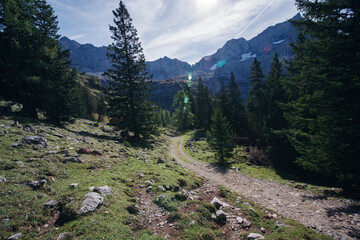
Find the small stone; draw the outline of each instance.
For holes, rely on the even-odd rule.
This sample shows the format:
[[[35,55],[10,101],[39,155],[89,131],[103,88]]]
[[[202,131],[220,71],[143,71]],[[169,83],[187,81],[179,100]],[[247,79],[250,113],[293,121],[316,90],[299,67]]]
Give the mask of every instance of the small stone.
[[[295,188],[300,189],[304,189],[308,187],[308,185],[306,184],[297,184],[296,183]]]
[[[220,222],[224,223],[228,220],[227,219],[225,212],[222,210],[218,210],[216,213],[217,218]]]
[[[78,185],[78,183],[73,183],[68,186],[71,188],[76,188]]]
[[[45,207],[50,208],[54,208],[60,203],[56,200],[50,200],[45,203],[44,204]]]
[[[279,228],[280,227],[285,227],[286,225],[282,222],[279,220],[277,220],[275,224],[275,226]]]
[[[139,210],[137,205],[130,205],[132,206],[128,206],[126,209],[130,214],[134,214],[135,215],[139,213]]]
[[[218,209],[224,205],[224,204],[221,200],[216,197],[214,197],[211,202],[212,206],[213,205]]]
[[[0,176],[0,183],[5,183],[7,181],[5,177]]]
[[[144,176],[144,174],[140,173],[139,176],[139,178],[143,178]]]
[[[89,187],[89,191],[94,191],[95,187]]]
[[[69,234],[68,232],[63,232],[65,233],[61,233],[56,240],[61,240],[67,237]]]
[[[153,184],[153,182],[151,181],[146,181],[144,182],[146,186],[152,186]]]
[[[245,218],[243,222],[243,223],[242,227],[247,229],[251,227],[252,223],[248,220]]]
[[[256,233],[250,233],[248,236],[248,240],[252,240],[265,239],[264,236],[261,235]]]
[[[261,227],[260,230],[262,233],[266,233],[266,229],[263,227]]]
[[[84,163],[84,160],[80,159],[82,158],[76,157],[71,157],[67,158],[63,161],[66,162],[80,163]]]
[[[47,181],[44,179],[40,181],[32,181],[27,184],[34,189],[37,189],[46,184]]]
[[[147,187],[146,192],[150,192],[152,190],[152,186],[148,186],[150,187]]]
[[[161,192],[166,192],[165,188],[162,186],[158,186],[158,190],[163,191]]]
[[[236,220],[238,224],[242,224],[244,221],[244,219],[240,217],[236,217]]]
[[[20,233],[16,233],[18,234],[15,234],[11,236],[8,238],[6,239],[9,240],[14,240],[21,239],[19,238],[23,235]]]
[[[19,161],[17,161],[18,166],[23,168],[24,166],[25,168],[25,164],[23,162]]]
[[[159,157],[157,161],[157,164],[166,163],[166,161]]]
[[[104,196],[110,194],[111,194],[111,187],[107,186],[103,186],[95,188],[95,192],[97,192]]]

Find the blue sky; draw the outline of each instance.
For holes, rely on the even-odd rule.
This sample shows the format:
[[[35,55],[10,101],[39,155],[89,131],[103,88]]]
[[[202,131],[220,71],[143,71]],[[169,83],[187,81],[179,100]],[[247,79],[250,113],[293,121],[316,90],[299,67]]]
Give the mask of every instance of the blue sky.
[[[213,54],[216,50],[224,45],[230,39],[243,37],[248,40],[257,35],[269,26],[285,21],[295,16],[298,12],[295,5],[295,0],[123,0],[133,20],[133,24],[137,30],[147,60],[152,61],[164,56],[175,58],[192,63],[199,61],[202,57]],[[113,18],[112,10],[118,7],[119,0],[48,0],[49,4],[53,7],[59,19],[60,34],[82,43],[90,43],[96,46],[103,46],[111,43],[109,28]]]

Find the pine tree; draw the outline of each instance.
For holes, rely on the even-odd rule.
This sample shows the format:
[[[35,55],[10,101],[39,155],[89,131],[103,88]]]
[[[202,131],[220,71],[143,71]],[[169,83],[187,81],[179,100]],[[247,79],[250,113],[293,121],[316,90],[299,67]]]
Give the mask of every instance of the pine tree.
[[[284,106],[286,110],[284,115],[290,124],[290,128],[287,132],[288,136],[299,155],[296,162],[305,168],[324,176],[331,178],[335,177],[346,187],[358,188],[360,184],[360,166],[359,162],[360,156],[360,100],[359,96],[360,86],[360,48],[359,44],[360,38],[360,8],[359,1],[326,0],[322,1],[297,0],[296,4],[305,17],[292,23],[299,28],[299,38],[293,46],[295,58],[290,61],[287,67],[289,73],[285,83],[287,94],[290,98],[290,102]]]
[[[199,77],[198,81],[196,97],[195,96],[196,108],[196,125],[198,128],[202,128],[206,130],[210,130],[211,112],[211,103],[210,94],[206,85],[205,86],[201,77]]]
[[[212,121],[211,130],[208,134],[209,143],[211,147],[216,153],[216,157],[220,164],[224,165],[226,157],[230,156],[233,150],[233,134],[231,130],[230,125],[225,116],[223,115],[219,105],[217,105],[214,110],[212,117]]]
[[[250,84],[252,85],[247,102],[246,110],[248,121],[248,125],[250,126],[250,130],[253,136],[256,138],[259,145],[264,145],[263,132],[263,120],[265,112],[266,107],[266,103],[264,93],[264,84],[263,79],[264,77],[260,63],[257,60],[257,58],[255,58],[251,67],[251,71],[249,79],[250,79]]]
[[[0,48],[1,56],[0,79],[5,91],[0,91],[0,93],[5,99],[12,100],[19,102],[23,105],[22,113],[27,116],[37,118],[37,109],[44,111],[49,120],[58,123],[71,117],[76,115],[76,97],[75,92],[77,83],[74,75],[69,67],[68,52],[61,50],[58,43],[59,35],[57,34],[58,28],[58,24],[57,19],[51,6],[47,4],[45,0],[31,0],[27,1],[13,0],[5,0],[1,2],[2,14],[2,30],[0,33],[0,39],[1,43]]]
[[[223,81],[221,84],[219,93],[217,97],[218,104],[221,110],[224,115],[224,116],[228,118],[230,115],[229,102],[229,98],[227,90]]]
[[[188,130],[194,127],[194,117],[195,119],[194,111],[192,107],[193,106],[192,99],[193,99],[192,94],[188,86],[186,86],[185,89],[182,89],[178,91],[174,98],[174,102],[173,106],[176,108],[174,116],[175,121],[175,125],[181,130]]]
[[[287,167],[293,163],[295,152],[284,133],[283,129],[288,129],[288,123],[284,117],[284,113],[281,104],[286,103],[287,100],[284,87],[282,83],[283,77],[283,67],[280,61],[277,53],[275,53],[271,64],[271,68],[264,86],[264,90],[267,102],[264,120],[264,137],[267,147],[267,149],[271,156],[273,164],[283,167]]]
[[[111,96],[110,105],[111,115],[123,119],[119,127],[126,129],[134,134],[135,141],[140,140],[140,135],[146,137],[155,132],[155,113],[154,108],[149,101],[149,87],[150,81],[147,81],[148,75],[146,68],[145,59],[141,45],[137,36],[137,31],[132,24],[132,20],[124,4],[121,0],[118,8],[113,11],[114,19],[114,26],[110,26],[110,30],[112,34],[113,43],[108,47],[109,51],[108,56],[112,64],[112,68],[107,71],[104,75],[112,80],[109,90],[110,98]]]
[[[228,89],[229,93],[228,97],[229,105],[229,115],[228,117],[230,125],[233,130],[237,136],[241,136],[245,133],[246,125],[245,110],[244,106],[241,92],[235,80],[235,76],[232,71],[231,73],[230,82],[229,81]]]

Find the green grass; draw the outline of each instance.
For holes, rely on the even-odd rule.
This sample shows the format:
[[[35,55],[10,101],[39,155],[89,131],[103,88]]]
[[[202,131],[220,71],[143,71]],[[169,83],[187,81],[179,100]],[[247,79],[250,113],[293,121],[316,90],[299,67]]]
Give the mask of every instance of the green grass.
[[[240,172],[255,178],[271,181],[277,182],[281,184],[291,185],[302,184],[304,183],[291,176],[291,174],[283,173],[280,176],[279,172],[270,165],[260,166],[253,165],[249,166],[247,163],[250,155],[246,150],[247,147],[242,146],[238,146],[234,149],[233,156],[227,160],[227,164],[228,168],[235,168]],[[192,142],[191,147],[185,147],[185,143],[190,139],[194,138],[194,136],[198,134],[196,130],[186,132],[183,136],[183,151],[189,156],[196,160],[209,163],[217,163],[217,161],[214,154],[211,150],[208,143],[205,141],[196,141]],[[311,184],[307,184],[308,186],[303,190],[310,190],[318,194],[323,195],[323,190],[328,190],[332,189],[331,187],[321,186]]]

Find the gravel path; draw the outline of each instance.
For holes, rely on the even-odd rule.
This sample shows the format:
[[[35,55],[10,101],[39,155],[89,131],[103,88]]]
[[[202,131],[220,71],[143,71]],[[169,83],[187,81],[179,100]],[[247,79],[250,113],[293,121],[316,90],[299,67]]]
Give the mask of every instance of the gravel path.
[[[328,235],[337,240],[360,239],[360,203],[351,201],[324,197],[315,194],[309,191],[303,191],[290,186],[284,185],[277,183],[253,178],[243,174],[227,169],[222,169],[207,163],[196,161],[185,154],[182,149],[183,141],[183,137],[172,137],[171,154],[181,165],[196,173],[209,179],[215,184],[220,184],[246,197],[254,202],[314,229],[320,233]],[[178,140],[180,143],[177,148]]]

